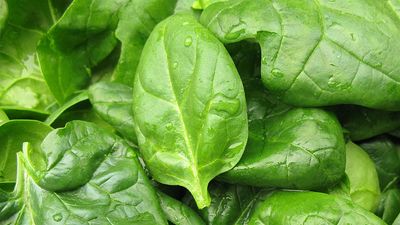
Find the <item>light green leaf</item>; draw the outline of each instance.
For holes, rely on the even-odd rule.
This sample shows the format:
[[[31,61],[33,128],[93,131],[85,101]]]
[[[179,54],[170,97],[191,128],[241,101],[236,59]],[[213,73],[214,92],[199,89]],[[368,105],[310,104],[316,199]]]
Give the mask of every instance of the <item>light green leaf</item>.
[[[141,153],[154,179],[161,183],[186,187],[191,192],[200,208],[204,208],[210,204],[210,198],[207,190],[208,184],[215,176],[230,169],[239,161],[247,141],[247,119],[245,98],[242,84],[232,60],[222,44],[190,15],[177,14],[158,24],[146,43],[138,69],[133,92],[133,110],[137,136]]]

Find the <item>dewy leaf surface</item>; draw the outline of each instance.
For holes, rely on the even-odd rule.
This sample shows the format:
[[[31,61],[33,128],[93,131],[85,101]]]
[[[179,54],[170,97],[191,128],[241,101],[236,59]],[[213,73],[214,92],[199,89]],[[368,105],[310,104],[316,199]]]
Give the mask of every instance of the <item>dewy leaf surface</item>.
[[[0,108],[18,110],[28,110],[39,111],[44,113],[48,113],[48,107],[54,100],[42,76],[39,66],[36,53],[36,47],[39,40],[43,34],[53,22],[50,12],[50,7],[47,0],[30,1],[24,0],[15,0],[13,1],[8,1],[8,15],[7,19],[5,18],[7,10],[7,4],[1,0],[0,4]],[[1,28],[4,24],[3,30]]]
[[[140,225],[161,224],[167,224],[159,204],[157,196],[142,168],[134,151],[119,137],[91,123],[80,121],[74,121],[67,124],[65,128],[57,129],[47,135],[39,149],[35,149],[28,145],[25,146],[24,153],[19,153],[18,158],[23,161],[25,169],[25,176],[22,194],[23,206],[18,214],[17,218],[27,213],[34,224],[85,224],[89,225],[102,224],[136,224]],[[14,191],[15,198],[21,198],[21,192]]]
[[[242,83],[234,65],[223,45],[191,16],[178,14],[169,18],[158,25],[151,35],[144,49],[135,80],[133,95],[133,109],[137,135],[141,152],[152,175],[157,181],[166,184],[183,186],[191,192],[200,209],[210,204],[210,199],[207,189],[209,181],[219,174],[232,168],[240,159],[247,141],[247,119],[245,98]]]
[[[201,17],[201,22],[205,25],[224,43],[231,43],[246,39],[254,39],[259,42],[262,52],[262,76],[264,84],[275,94],[279,96],[287,103],[300,106],[319,106],[339,104],[355,104],[373,108],[396,110],[400,109],[400,59],[397,55],[400,49],[400,43],[395,37],[400,36],[400,19],[397,1],[354,0],[349,1],[313,0],[300,1],[284,0],[280,1],[272,0],[234,0],[212,4],[206,8]]]
[[[155,25],[163,19],[172,14],[177,0],[120,0],[116,1],[100,0],[74,0],[61,19],[53,26],[42,40],[38,48],[41,65],[45,78],[53,94],[59,102],[64,102],[76,91],[87,87],[94,73],[95,68],[116,50],[120,48],[120,57],[114,72],[112,79],[131,86],[144,43]]]
[[[249,120],[249,136],[245,151],[239,162],[234,168],[220,176],[222,180],[232,183],[264,187],[273,187],[303,189],[314,189],[327,187],[338,182],[345,173],[345,152],[344,139],[340,125],[336,118],[331,114],[321,109],[311,108],[294,108],[283,104],[269,95],[264,89],[259,78],[247,78],[245,86]]]

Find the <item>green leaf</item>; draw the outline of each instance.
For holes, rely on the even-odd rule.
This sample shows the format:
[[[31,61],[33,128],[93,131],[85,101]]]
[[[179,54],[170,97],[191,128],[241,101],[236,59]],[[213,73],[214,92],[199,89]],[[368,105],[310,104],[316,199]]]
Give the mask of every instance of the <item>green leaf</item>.
[[[17,162],[16,153],[22,150],[22,144],[25,142],[30,142],[35,148],[39,147],[44,137],[53,129],[45,124],[41,122],[33,120],[10,120],[0,125],[0,183],[7,182],[16,182],[16,174]]]
[[[69,109],[84,101],[88,100],[88,93],[85,91],[83,91],[72,98],[64,104],[58,108],[53,112],[49,116],[44,122],[45,123],[49,125],[51,125],[64,113]]]
[[[2,33],[2,29],[3,29],[6,22],[6,20],[8,15],[8,11],[7,2],[6,4],[5,0],[0,0],[0,37]]]
[[[113,127],[97,115],[92,107],[89,102],[88,91],[82,91],[66,102],[54,111],[45,121],[46,124],[50,125],[55,128],[64,127],[67,122],[74,120],[82,120],[94,123],[103,128],[111,131],[115,131]]]
[[[8,1],[8,17],[5,23],[4,17],[6,14],[0,12],[0,27],[4,24],[0,38],[0,108],[8,110],[32,111],[47,114],[49,110],[48,106],[55,102],[42,76],[36,56],[36,46],[43,33],[53,22],[49,9],[48,0],[31,1],[23,0],[15,0],[13,1]],[[0,3],[0,11],[3,11],[7,9],[5,2]]]
[[[264,187],[274,187],[300,189],[315,189],[327,187],[338,182],[344,174],[345,168],[345,151],[343,134],[340,125],[334,116],[324,110],[309,108],[293,108],[283,104],[268,94],[263,88],[259,80],[247,78],[245,85],[248,108],[249,126],[249,139],[244,154],[238,164],[231,170],[223,174],[219,178],[227,182],[231,183]]]
[[[167,224],[158,201],[157,196],[142,168],[134,151],[119,137],[91,123],[80,121],[74,121],[67,124],[65,128],[57,129],[50,133],[44,140],[40,148],[35,149],[28,145],[25,145],[24,153],[18,153],[18,158],[22,160],[25,171],[25,176],[23,192],[24,204],[18,216],[24,213],[29,214],[33,224],[158,224]]]
[[[212,182],[210,186],[211,203],[209,207],[203,209],[199,212],[208,225],[240,225],[245,224],[251,214],[254,204],[259,200],[259,196],[266,193],[266,191],[258,190],[256,188],[248,186],[243,186],[226,184],[222,183]],[[194,203],[193,198],[185,199],[190,204],[188,205],[195,207]]]
[[[4,123],[4,122],[8,121],[8,118],[6,114],[3,110],[0,109],[0,124]]]
[[[389,135],[396,137],[396,138],[400,138],[400,128],[398,128],[388,133],[391,134]]]
[[[194,0],[177,0],[175,8],[174,14],[181,13],[190,13],[197,18],[199,18],[202,11],[192,7]]]
[[[346,185],[348,188],[348,193],[342,192],[338,192],[333,189],[333,194],[341,197],[343,195],[344,199],[350,197],[350,198],[354,203],[367,210],[374,212],[378,206],[379,201],[380,197],[380,192],[379,181],[376,169],[374,163],[365,151],[361,148],[352,142],[348,142],[346,145],[346,173],[348,180],[348,184]],[[341,188],[339,184],[339,188]]]
[[[394,37],[400,36],[400,18],[398,8],[392,6],[398,5],[398,1],[355,0],[351,1],[315,1],[311,0],[299,1],[286,0],[278,1],[252,0],[233,0],[225,2],[220,2],[210,5],[203,11],[200,21],[224,43],[232,43],[247,39],[255,40],[260,44],[262,53],[261,66],[263,82],[268,89],[275,94],[280,96],[284,102],[299,106],[320,106],[340,104],[354,104],[379,109],[400,110],[400,58],[396,56],[400,49],[400,43]]]
[[[260,224],[270,224],[279,225],[296,224],[300,225],[317,224],[357,224],[380,225],[385,225],[386,223],[372,213],[367,211],[344,199],[322,193],[314,192],[282,191],[278,191],[267,196],[256,205],[254,211],[247,224],[251,225]]]
[[[100,82],[90,87],[89,92],[89,97],[95,111],[103,120],[107,122],[115,128],[123,136],[131,141],[136,144],[137,140],[134,126],[134,122],[132,110],[132,106],[133,102],[132,98],[132,88],[126,85],[118,83],[104,82]]]
[[[168,18],[162,22],[156,27],[146,43],[138,69],[133,92],[133,110],[138,141],[142,155],[154,179],[164,184],[179,185],[188,189],[194,197],[199,208],[204,208],[210,204],[210,198],[207,189],[208,184],[215,176],[230,169],[239,161],[247,141],[247,119],[245,98],[242,84],[233,62],[222,44],[190,15],[179,14]]]
[[[398,188],[394,188],[386,191],[382,194],[378,208],[375,213],[377,215],[383,219],[387,224],[392,224],[395,219],[400,212],[400,191]]]
[[[157,194],[159,198],[161,206],[168,220],[169,221],[176,225],[205,225],[204,221],[203,221],[199,215],[190,208],[179,201],[165,194],[158,190]]]
[[[396,184],[400,181],[400,150],[396,144],[391,140],[387,137],[375,137],[377,138],[370,139],[364,142],[362,142],[360,146],[367,152],[375,164],[379,179],[381,190],[385,190]]]
[[[210,5],[217,2],[227,1],[229,0],[195,0],[192,5],[193,8],[195,9],[202,10],[209,6]]]
[[[334,111],[342,125],[346,129],[350,132],[350,138],[354,141],[358,141],[367,139],[393,130],[400,126],[400,112],[391,112],[379,110],[370,109],[356,106],[342,106],[338,107],[335,107],[333,111]]]
[[[176,0],[126,0],[116,1],[74,0],[60,20],[52,27],[41,41],[38,48],[42,71],[51,91],[59,102],[64,103],[75,92],[88,86],[96,68],[120,45],[120,58],[113,74],[112,79],[131,86],[143,46],[152,29],[157,23],[173,13]]]
[[[400,225],[400,213],[399,213],[396,218],[392,225]]]

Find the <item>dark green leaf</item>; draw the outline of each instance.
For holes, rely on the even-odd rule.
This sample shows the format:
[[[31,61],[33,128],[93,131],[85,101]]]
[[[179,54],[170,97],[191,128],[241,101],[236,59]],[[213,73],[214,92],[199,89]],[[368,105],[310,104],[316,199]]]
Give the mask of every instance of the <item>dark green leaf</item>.
[[[360,145],[369,155],[374,162],[377,170],[380,183],[381,190],[384,190],[395,184],[399,182],[400,178],[400,150],[396,144],[387,137],[378,137],[371,139],[364,142]]]
[[[115,69],[112,79],[131,86],[143,46],[148,36],[155,25],[173,12],[176,0],[126,0],[116,1],[74,0],[60,20],[53,26],[42,40],[38,48],[42,71],[53,94],[60,103],[65,102],[75,92],[87,86],[96,67],[112,53],[114,49],[121,45],[121,52],[118,64]]]
[[[3,29],[6,22],[7,17],[8,15],[8,11],[7,2],[6,4],[5,0],[0,0],[0,36],[1,38],[2,30]]]
[[[134,122],[132,110],[132,106],[133,102],[132,97],[132,88],[126,85],[118,83],[104,82],[100,82],[90,87],[89,92],[89,97],[94,109],[99,116],[105,121],[114,127],[120,133],[126,138],[136,144],[137,142],[136,134],[134,128]]]
[[[379,206],[377,210],[376,211],[376,215],[377,215],[383,219],[387,224],[392,224],[395,219],[400,212],[400,190],[396,188],[397,189],[390,189],[385,192],[381,195],[381,198]]]
[[[210,225],[239,225],[246,224],[245,222],[251,214],[253,207],[257,201],[260,194],[265,192],[261,191],[249,186],[230,185],[228,184],[212,182],[210,186],[211,203],[209,207],[200,210],[200,214],[206,222]],[[195,207],[194,203],[193,198],[185,199],[191,206]]]
[[[400,126],[400,112],[391,112],[371,109],[355,106],[342,106],[338,107],[335,107],[334,111],[344,128],[348,130],[350,134],[350,138],[354,141],[358,141],[367,139],[393,130]]]

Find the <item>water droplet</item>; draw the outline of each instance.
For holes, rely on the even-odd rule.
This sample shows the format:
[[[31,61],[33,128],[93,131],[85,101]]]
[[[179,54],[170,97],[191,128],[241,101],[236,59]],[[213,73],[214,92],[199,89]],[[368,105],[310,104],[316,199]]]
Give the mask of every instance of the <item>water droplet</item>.
[[[265,57],[262,57],[262,64],[267,64],[268,62],[268,61],[267,57],[263,56]]]
[[[183,22],[182,25],[188,25],[190,23],[188,22]]]
[[[339,84],[336,80],[334,76],[333,75],[329,78],[328,82],[328,86],[335,88],[339,86]]]
[[[53,216],[53,220],[57,222],[61,221],[63,218],[62,214],[60,213],[55,214]]]
[[[174,129],[174,125],[171,123],[167,123],[169,124],[166,124],[165,128],[169,131],[173,131]]]
[[[187,48],[188,47],[192,45],[192,38],[193,37],[190,36],[186,37],[186,38],[184,42],[184,44]]]
[[[216,112],[220,115],[226,115],[224,114],[232,115],[236,114],[241,108],[241,103],[239,99],[228,97],[221,93],[217,93],[211,100],[210,107],[212,111]]]
[[[173,66],[173,67],[175,70],[178,66],[178,62],[174,62],[172,66]]]
[[[274,68],[271,72],[274,77],[278,77],[279,78],[284,76],[284,74],[280,69]]]

